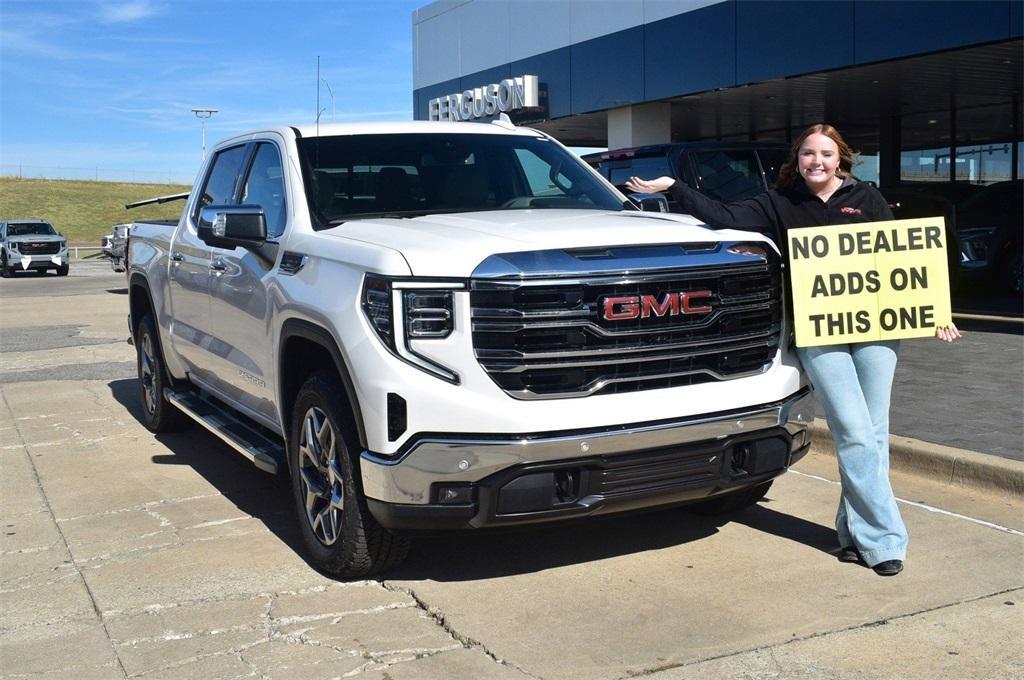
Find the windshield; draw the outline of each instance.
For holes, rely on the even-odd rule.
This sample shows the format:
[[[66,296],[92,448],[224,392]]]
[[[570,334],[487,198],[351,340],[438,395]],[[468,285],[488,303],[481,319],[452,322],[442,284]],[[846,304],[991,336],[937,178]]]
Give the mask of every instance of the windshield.
[[[7,236],[40,235],[57,235],[54,229],[49,223],[8,223]]]
[[[621,199],[591,174],[581,160],[555,143],[541,137],[477,134],[407,134],[343,136],[301,139],[298,143],[303,160],[309,206],[323,227],[349,220],[383,216],[404,217],[451,212],[530,209],[580,209],[623,210]]]

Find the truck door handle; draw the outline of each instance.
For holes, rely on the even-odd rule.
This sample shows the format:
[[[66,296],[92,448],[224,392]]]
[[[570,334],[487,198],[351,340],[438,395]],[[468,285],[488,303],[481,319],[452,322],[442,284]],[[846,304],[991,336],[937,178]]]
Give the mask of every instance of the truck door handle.
[[[184,261],[184,256],[179,252],[175,252],[170,255],[170,261],[177,263]]]
[[[210,269],[215,272],[221,273],[227,270],[227,264],[222,260],[216,260],[210,263]]]

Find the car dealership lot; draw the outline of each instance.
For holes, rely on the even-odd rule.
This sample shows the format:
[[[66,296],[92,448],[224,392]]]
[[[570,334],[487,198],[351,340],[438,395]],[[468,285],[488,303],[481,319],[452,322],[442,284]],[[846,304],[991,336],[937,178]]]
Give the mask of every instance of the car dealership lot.
[[[1024,635],[1024,517],[1018,499],[984,495],[901,476],[894,481],[913,540],[905,573],[890,579],[834,559],[831,520],[838,493],[833,459],[813,454],[775,484],[766,501],[727,520],[697,517],[680,509],[515,532],[421,537],[411,559],[384,579],[344,583],[323,577],[303,561],[285,489],[197,426],[171,435],[152,436],[138,421],[133,348],[127,342],[125,281],[103,262],[73,262],[70,277],[26,276],[0,282],[0,510],[4,525],[0,554],[0,675],[11,676],[135,677],[620,678],[644,673],[659,677],[1007,677],[1024,674],[1019,641]]]

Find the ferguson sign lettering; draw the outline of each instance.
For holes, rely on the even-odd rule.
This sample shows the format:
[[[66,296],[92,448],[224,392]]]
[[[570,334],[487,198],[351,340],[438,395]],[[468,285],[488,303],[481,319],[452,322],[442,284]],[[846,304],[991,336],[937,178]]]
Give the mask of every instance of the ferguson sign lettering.
[[[450,121],[471,120],[493,115],[499,112],[507,112],[520,109],[537,107],[539,103],[538,86],[538,76],[524,75],[483,86],[429,100],[429,119],[435,121]]]

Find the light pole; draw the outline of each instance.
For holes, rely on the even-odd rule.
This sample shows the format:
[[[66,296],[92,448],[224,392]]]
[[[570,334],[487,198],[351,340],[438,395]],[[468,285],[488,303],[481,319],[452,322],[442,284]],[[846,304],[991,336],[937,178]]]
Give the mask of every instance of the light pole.
[[[201,120],[202,134],[202,161],[205,161],[205,121],[220,110],[216,109],[204,108],[193,108],[191,110],[197,118]]]

